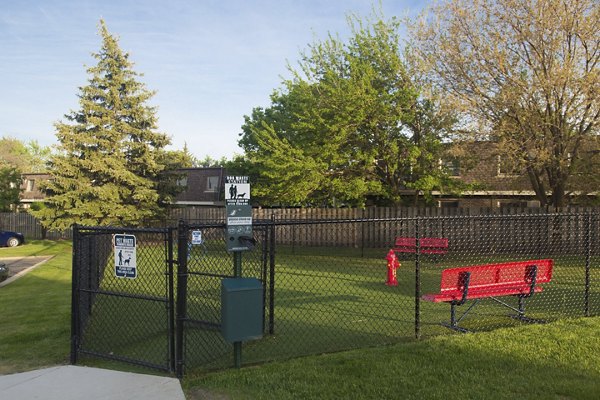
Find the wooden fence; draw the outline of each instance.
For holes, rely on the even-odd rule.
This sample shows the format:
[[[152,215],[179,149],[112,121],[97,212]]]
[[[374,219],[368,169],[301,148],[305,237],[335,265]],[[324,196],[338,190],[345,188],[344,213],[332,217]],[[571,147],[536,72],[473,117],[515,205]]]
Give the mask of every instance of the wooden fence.
[[[572,207],[560,209],[547,208],[442,208],[432,207],[428,208],[406,207],[370,207],[365,209],[349,208],[276,208],[272,209],[260,208],[253,208],[253,220],[261,220],[296,221],[375,219],[408,218],[417,217],[447,217],[485,215],[532,215],[562,213],[600,213],[600,207]],[[168,225],[175,225],[179,218],[189,222],[207,221],[225,222],[225,207],[191,207],[187,208],[172,209],[168,217]]]
[[[581,246],[586,240],[597,241],[600,218],[600,208],[587,208],[579,207],[560,210],[551,210],[536,208],[451,208],[373,207],[364,209],[338,208],[313,209],[303,208],[274,209],[254,208],[253,213],[254,221],[268,220],[278,222],[277,240],[279,244],[290,244],[302,246],[385,247],[392,246],[395,236],[448,237],[457,248],[472,246],[476,242],[494,249],[499,249],[512,243],[529,243],[533,246]],[[174,208],[165,221],[160,222],[160,226],[176,226],[178,220],[183,219],[190,223],[205,222],[225,222],[225,207]],[[45,235],[42,226],[34,217],[27,213],[0,213],[0,229],[22,232],[28,239],[40,239]],[[71,229],[62,232],[46,231],[46,239],[72,239]],[[566,218],[555,217],[566,213],[574,216]],[[590,224],[592,236],[585,236]],[[511,218],[498,218],[501,216],[514,216]],[[587,215],[594,216],[589,221]]]
[[[61,239],[72,239],[72,233],[71,228],[62,232],[56,231],[48,231],[44,232],[44,229],[37,219],[28,213],[0,213],[0,230],[15,231],[24,234],[26,240],[41,239],[45,236],[45,238],[54,240]]]
[[[276,244],[301,247],[391,248],[397,236],[416,237],[444,237],[449,239],[452,252],[466,252],[476,249],[490,253],[512,252],[516,249],[533,254],[542,254],[551,249],[564,253],[583,252],[589,242],[597,251],[600,228],[600,208],[572,208],[560,210],[551,210],[531,208],[515,209],[468,208],[464,209],[424,208],[378,208],[361,209],[253,209],[253,221],[270,220],[276,223]],[[180,218],[192,222],[224,222],[225,212],[223,208],[176,209],[171,215],[171,224]]]

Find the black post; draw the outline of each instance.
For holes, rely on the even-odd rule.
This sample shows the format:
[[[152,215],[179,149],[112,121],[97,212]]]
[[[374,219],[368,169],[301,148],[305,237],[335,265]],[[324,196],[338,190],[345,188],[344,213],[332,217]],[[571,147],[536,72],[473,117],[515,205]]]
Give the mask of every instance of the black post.
[[[72,282],[71,305],[71,346],[70,363],[74,365],[77,363],[78,356],[79,326],[79,272],[80,265],[78,261],[79,259],[79,228],[77,224],[74,224],[72,229],[73,233],[72,270]]]
[[[241,261],[242,255],[241,251],[233,251],[234,273],[234,277],[238,278],[242,276],[242,270]],[[234,364],[237,369],[241,368],[242,358],[242,341],[238,341],[233,343],[234,347]]]
[[[99,257],[94,254],[94,250],[97,248],[96,235],[87,237],[87,256],[85,262],[86,266],[88,266],[88,284],[87,289],[97,292],[100,287],[100,276]],[[92,297],[96,297],[91,293],[84,294],[87,298],[86,321],[91,316],[93,302]],[[84,243],[80,243],[77,247],[82,247]],[[81,264],[81,255],[79,255],[79,261]]]
[[[269,334],[274,335],[274,314],[275,306],[274,308],[275,286],[275,252],[276,244],[275,231],[276,233],[275,224],[275,217],[273,214],[271,218],[270,233],[270,246],[269,253],[270,257],[269,266],[270,270],[269,285]]]
[[[269,276],[268,272],[269,264],[268,259],[270,238],[270,228],[269,224],[264,226],[264,231],[262,231],[261,256],[261,279],[263,290],[262,300],[263,320],[263,333],[267,332],[267,321],[266,323],[267,313],[266,311],[267,307],[267,284]]]
[[[365,224],[364,209],[362,209],[361,212],[361,223],[360,221],[361,229],[361,234],[360,238],[361,242],[361,257],[364,258],[365,256]]]
[[[421,289],[420,276],[420,256],[419,219],[418,215],[415,220],[415,238],[416,242],[415,261],[415,336],[418,340],[420,337],[420,293]]]
[[[592,219],[592,214],[588,212],[586,224],[585,245],[586,258],[585,265],[585,287],[584,310],[584,315],[588,318],[590,315],[589,303],[590,297],[590,288],[591,282],[590,277],[591,255],[591,251]]]
[[[178,255],[177,288],[176,311],[176,350],[175,357],[177,378],[183,378],[184,362],[184,327],[187,313],[186,309],[187,301],[187,277],[188,273],[187,269],[188,249],[187,243],[188,239],[188,225],[181,219],[178,225]]]
[[[173,243],[174,228],[168,228],[166,235],[167,260],[168,300],[168,319],[169,353],[169,366],[170,372],[174,372],[176,367],[175,356],[175,313],[174,279],[173,274],[174,272]]]

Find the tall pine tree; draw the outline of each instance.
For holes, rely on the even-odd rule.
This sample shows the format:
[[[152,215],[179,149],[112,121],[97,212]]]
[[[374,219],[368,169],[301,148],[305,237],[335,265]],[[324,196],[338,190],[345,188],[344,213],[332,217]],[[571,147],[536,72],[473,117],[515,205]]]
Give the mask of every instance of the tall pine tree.
[[[52,229],[64,229],[73,224],[135,226],[147,219],[157,216],[160,211],[159,178],[164,166],[161,157],[170,141],[165,134],[157,132],[156,109],[146,104],[154,94],[136,79],[141,75],[133,71],[129,55],[119,48],[118,39],[109,33],[105,23],[102,19],[98,25],[103,47],[93,55],[98,65],[86,69],[89,75],[88,86],[80,87],[79,102],[80,109],[64,116],[69,121],[57,123],[58,152],[50,159],[50,170],[53,179],[46,186],[48,196],[46,206],[33,214],[42,220],[43,224]]]

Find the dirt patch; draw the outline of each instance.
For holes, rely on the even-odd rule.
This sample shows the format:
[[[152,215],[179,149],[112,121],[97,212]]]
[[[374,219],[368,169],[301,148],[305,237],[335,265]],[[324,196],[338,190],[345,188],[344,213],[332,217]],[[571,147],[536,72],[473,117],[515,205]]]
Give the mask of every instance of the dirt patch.
[[[18,257],[0,258],[0,263],[4,263],[8,269],[8,279],[0,283],[0,287],[4,286],[19,278],[38,266],[41,265],[53,257],[54,256],[34,256],[32,257]]]

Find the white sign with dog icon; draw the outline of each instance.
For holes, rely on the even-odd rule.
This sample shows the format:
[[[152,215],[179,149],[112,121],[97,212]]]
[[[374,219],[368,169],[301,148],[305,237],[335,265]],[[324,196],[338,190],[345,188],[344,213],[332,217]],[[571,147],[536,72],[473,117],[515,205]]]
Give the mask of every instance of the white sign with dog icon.
[[[134,279],[137,277],[136,253],[136,238],[134,235],[120,234],[116,234],[114,237],[115,277]]]

